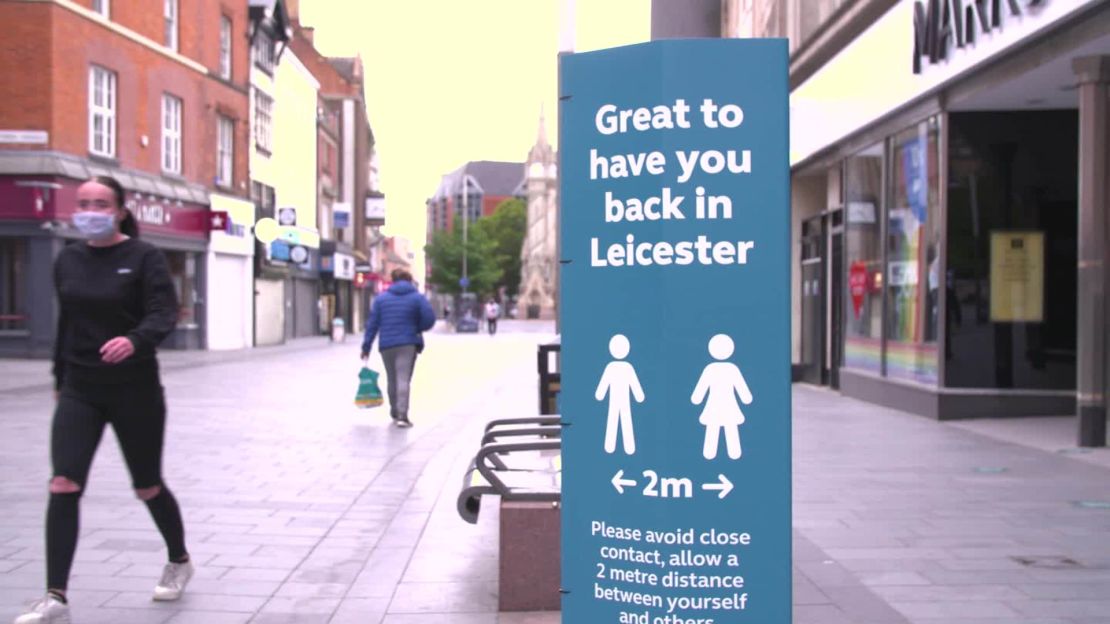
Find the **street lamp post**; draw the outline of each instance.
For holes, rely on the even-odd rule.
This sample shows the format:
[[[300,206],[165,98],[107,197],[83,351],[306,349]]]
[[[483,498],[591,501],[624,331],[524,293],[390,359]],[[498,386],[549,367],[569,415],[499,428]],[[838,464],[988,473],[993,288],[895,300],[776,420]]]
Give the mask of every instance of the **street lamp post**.
[[[462,286],[464,295],[468,290],[469,283],[468,274],[468,224],[469,220],[468,201],[468,183],[464,168],[463,178],[462,201],[463,223],[463,250],[462,273]]]

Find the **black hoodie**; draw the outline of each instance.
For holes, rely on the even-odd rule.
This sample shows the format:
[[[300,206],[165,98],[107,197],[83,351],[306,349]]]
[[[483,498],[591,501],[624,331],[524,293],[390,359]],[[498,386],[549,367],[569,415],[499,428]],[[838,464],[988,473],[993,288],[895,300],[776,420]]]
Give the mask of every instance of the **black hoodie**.
[[[152,244],[133,238],[108,247],[95,247],[84,243],[72,244],[63,249],[55,261],[54,278],[60,305],[60,313],[55,347],[54,368],[56,387],[60,388],[66,379],[86,384],[111,384],[158,380],[156,348],[174,329],[178,314],[177,297],[164,254]],[[119,336],[128,337],[135,347],[135,354],[118,364],[103,363],[99,350],[105,343]]]

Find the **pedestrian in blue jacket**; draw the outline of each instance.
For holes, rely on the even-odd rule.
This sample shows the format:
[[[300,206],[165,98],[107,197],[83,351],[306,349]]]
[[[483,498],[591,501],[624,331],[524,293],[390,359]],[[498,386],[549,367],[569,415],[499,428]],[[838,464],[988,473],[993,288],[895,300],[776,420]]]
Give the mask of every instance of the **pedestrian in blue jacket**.
[[[375,339],[379,338],[379,348],[386,371],[389,402],[394,425],[404,428],[413,426],[408,418],[410,386],[417,354],[423,351],[424,343],[422,333],[432,328],[436,321],[435,313],[427,299],[416,290],[411,273],[402,269],[396,269],[391,273],[392,285],[374,300],[361,349],[361,357],[363,361],[367,360]]]

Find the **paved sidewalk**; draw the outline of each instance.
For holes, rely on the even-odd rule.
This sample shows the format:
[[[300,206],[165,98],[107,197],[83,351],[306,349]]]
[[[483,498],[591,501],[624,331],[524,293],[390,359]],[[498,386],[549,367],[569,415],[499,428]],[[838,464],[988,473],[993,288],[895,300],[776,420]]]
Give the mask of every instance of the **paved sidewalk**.
[[[163,546],[144,508],[132,495],[119,453],[108,434],[96,461],[82,507],[82,535],[71,586],[75,623],[351,623],[418,624],[424,622],[528,622],[526,616],[502,617],[496,615],[496,514],[488,514],[477,528],[455,517],[454,498],[485,419],[535,411],[534,363],[537,334],[487,336],[431,335],[416,372],[411,431],[390,427],[387,409],[360,411],[351,407],[358,368],[356,343],[261,350],[221,363],[175,367],[169,354],[164,378],[171,411],[165,474],[184,508],[189,549],[200,567],[188,593],[179,604],[154,604],[149,596],[164,559]],[[46,499],[49,390],[0,392],[0,509],[0,622],[10,621],[22,604],[40,594],[44,576],[42,522]]]
[[[1110,474],[1110,470],[1063,454],[1005,442],[958,427],[847,399],[825,389],[795,386],[794,523],[797,531],[828,555],[823,563],[799,562],[799,569],[830,603],[798,606],[796,618],[829,624],[866,621],[844,614],[844,598],[850,606],[855,599],[837,586],[840,579],[856,579],[914,624],[941,623],[1087,624],[1110,623],[1110,507]],[[1104,448],[1091,454],[1106,459]]]
[[[143,506],[134,499],[115,443],[103,443],[83,502],[82,537],[72,584],[75,624],[181,623],[556,624],[559,614],[496,614],[496,505],[486,504],[477,527],[463,523],[454,512],[455,495],[485,420],[535,411],[535,345],[548,337],[532,325],[495,336],[433,333],[414,380],[414,430],[391,429],[384,410],[359,411],[351,408],[358,342],[333,345],[317,338],[277,348],[226,354],[165,354],[165,381],[172,411],[165,473],[185,512],[190,550],[200,565],[198,576],[180,604],[153,604],[148,596],[163,561],[163,546]],[[795,386],[795,623],[800,624],[885,623],[1110,624],[1110,527],[1108,450],[1066,454],[1065,420],[986,421],[944,424],[841,397],[829,390]],[[42,522],[46,499],[49,386],[33,379],[35,363],[2,361],[0,367],[24,370],[24,383],[0,387],[0,624],[41,591],[43,577]]]

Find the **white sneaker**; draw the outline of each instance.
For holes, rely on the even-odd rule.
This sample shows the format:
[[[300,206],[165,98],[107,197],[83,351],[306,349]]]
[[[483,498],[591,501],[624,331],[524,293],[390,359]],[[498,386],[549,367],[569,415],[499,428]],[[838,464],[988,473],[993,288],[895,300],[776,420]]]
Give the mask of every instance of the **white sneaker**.
[[[26,612],[15,619],[13,624],[70,624],[70,607],[48,593],[44,598],[35,603]]]
[[[192,562],[188,561],[184,563],[168,563],[165,567],[161,579],[154,590],[153,601],[174,601],[179,599],[193,575],[194,569]]]

